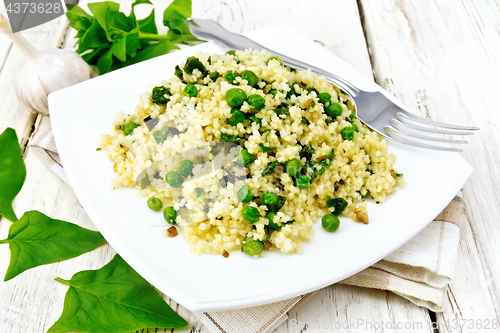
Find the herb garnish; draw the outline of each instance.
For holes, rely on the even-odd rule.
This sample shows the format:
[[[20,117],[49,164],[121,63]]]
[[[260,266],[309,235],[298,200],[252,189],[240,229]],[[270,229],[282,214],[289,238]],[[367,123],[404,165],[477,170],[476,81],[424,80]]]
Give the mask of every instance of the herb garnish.
[[[153,4],[148,0],[136,0],[132,5],[132,9],[129,17],[119,11],[120,4],[108,1],[89,3],[88,7],[93,16],[84,11],[81,7],[68,5],[69,10],[66,14],[72,28],[77,29],[77,43],[78,49],[76,50],[88,64],[97,66],[101,74],[162,55],[173,49],[180,49],[175,44],[191,41],[198,41],[184,24],[184,20],[191,16],[191,0],[174,0],[164,12],[163,24],[169,28],[167,35],[159,35],[155,20],[155,10],[153,9],[148,17],[138,21],[135,15],[134,7],[139,4]]]
[[[274,173],[276,168],[281,165],[281,163],[277,161],[272,161],[274,162],[269,163],[264,170],[262,174],[263,177],[268,175],[269,174]]]
[[[326,196],[326,202],[329,207],[333,207],[335,209],[334,210],[333,214],[338,216],[339,215],[343,213],[348,204],[346,200],[342,198],[333,198],[329,196]]]

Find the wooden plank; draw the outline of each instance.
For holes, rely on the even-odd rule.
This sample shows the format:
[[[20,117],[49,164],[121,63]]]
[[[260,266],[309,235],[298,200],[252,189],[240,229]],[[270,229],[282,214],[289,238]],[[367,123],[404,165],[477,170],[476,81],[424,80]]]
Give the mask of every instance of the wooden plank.
[[[500,255],[498,250],[500,242],[500,227],[494,207],[500,207],[500,194],[497,188],[500,178],[498,170],[500,155],[496,149],[490,149],[493,142],[500,142],[500,134],[497,127],[500,122],[500,103],[496,95],[500,88],[500,38],[498,31],[500,8],[498,3],[467,0],[454,2],[436,1],[362,1],[366,32],[377,82],[392,92],[414,111],[432,119],[453,123],[475,125],[481,129],[464,148],[463,156],[474,166],[475,172],[464,187],[465,217],[461,230],[460,253],[456,277],[448,294],[448,303],[444,312],[436,315],[444,331],[476,332],[478,327],[466,326],[460,329],[445,328],[444,324],[453,320],[498,320],[500,312],[499,301]]]
[[[431,321],[427,311],[394,294],[383,291],[342,285],[334,285],[320,291],[294,314],[292,314],[289,320],[278,328],[274,333],[303,332],[409,332],[413,333],[422,332],[433,332],[430,328]]]

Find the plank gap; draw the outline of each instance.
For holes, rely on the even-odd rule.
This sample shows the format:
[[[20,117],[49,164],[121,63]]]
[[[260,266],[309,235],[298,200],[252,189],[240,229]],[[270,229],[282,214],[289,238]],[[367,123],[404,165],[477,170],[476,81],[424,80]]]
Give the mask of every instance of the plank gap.
[[[439,326],[438,327],[437,322],[436,313],[434,311],[430,310],[428,310],[430,319],[431,319],[431,325],[433,332],[434,333],[440,333]]]
[[[372,70],[372,76],[375,82],[378,84],[376,75],[375,74],[373,70],[374,66],[374,64],[371,52],[370,45],[367,35],[366,29],[365,20],[363,9],[362,0],[356,0],[362,30],[365,42],[366,48],[368,53],[368,57],[370,62],[370,66]]]
[[[13,43],[10,43],[10,45],[8,49],[6,54],[5,58],[6,60],[9,54],[12,49],[13,45]],[[5,61],[3,61],[1,66],[0,69],[0,75],[5,65]]]

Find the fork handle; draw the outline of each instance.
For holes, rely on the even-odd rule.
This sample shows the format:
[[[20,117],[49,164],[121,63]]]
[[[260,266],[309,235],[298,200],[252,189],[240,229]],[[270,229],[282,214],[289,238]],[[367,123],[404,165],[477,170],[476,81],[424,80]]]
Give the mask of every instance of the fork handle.
[[[337,75],[279,53],[265,47],[244,36],[229,31],[213,20],[188,18],[185,22],[192,34],[199,39],[217,42],[222,44],[232,49],[244,50],[249,48],[256,49],[263,49],[280,58],[284,64],[296,69],[304,70],[309,69],[317,74],[325,76],[325,78],[349,94],[353,99],[361,91],[347,81]]]

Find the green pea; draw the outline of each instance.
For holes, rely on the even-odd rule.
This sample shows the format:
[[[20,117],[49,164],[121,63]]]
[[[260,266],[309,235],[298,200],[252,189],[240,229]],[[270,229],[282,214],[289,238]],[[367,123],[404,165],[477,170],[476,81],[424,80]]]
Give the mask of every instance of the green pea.
[[[271,206],[277,204],[279,200],[279,197],[275,194],[271,192],[267,192],[263,194],[261,200],[262,198],[262,204]]]
[[[246,80],[248,83],[248,85],[254,87],[259,81],[259,79],[256,74],[252,71],[248,70],[244,70],[240,75],[242,79]]]
[[[318,98],[324,103],[329,102],[331,99],[331,95],[329,93],[323,92],[318,94]]]
[[[194,84],[190,83],[186,85],[186,86],[183,90],[184,95],[190,97],[196,97],[198,93],[198,89],[197,88]]]
[[[300,175],[296,177],[295,182],[296,186],[300,189],[304,189],[309,187],[311,183],[311,179],[306,175]]]
[[[266,65],[268,65],[271,60],[276,60],[281,64],[279,65],[283,66],[283,62],[282,61],[279,57],[275,56],[270,57],[268,60],[267,58]]]
[[[273,221],[274,217],[276,216],[276,212],[269,212],[266,216],[266,217],[268,220],[268,226],[270,229],[277,230],[281,228],[281,226],[280,226]]]
[[[226,102],[227,102],[230,107],[238,107],[242,105],[245,101],[247,98],[247,94],[242,89],[236,88],[232,88],[227,91],[225,97]]]
[[[155,197],[152,197],[148,199],[147,204],[149,208],[156,212],[161,210],[163,206],[163,204],[161,200]]]
[[[129,135],[133,133],[134,129],[138,127],[139,125],[133,122],[130,122],[123,127],[123,131],[125,135]]]
[[[236,51],[234,50],[230,50],[228,51],[224,54],[229,55],[236,56]]]
[[[354,128],[350,126],[346,127],[345,127],[341,130],[341,134],[344,140],[353,140],[354,136]]]
[[[179,167],[179,172],[182,176],[187,177],[191,175],[193,170],[194,164],[192,161],[188,160],[182,160]]]
[[[329,232],[334,232],[338,229],[340,225],[340,221],[338,217],[332,214],[328,214],[322,217],[322,225],[325,230]]]
[[[229,70],[225,75],[224,77],[225,81],[231,84],[233,84],[235,79],[238,77],[238,74],[234,72],[231,70]]]
[[[152,93],[151,99],[152,103],[157,104],[164,104],[169,102],[170,100],[171,93],[169,89],[163,86],[157,86],[153,88]]]
[[[248,206],[244,206],[242,210],[242,217],[247,221],[251,223],[259,222],[260,216],[258,209],[256,207],[250,206],[246,205]]]
[[[166,222],[170,224],[175,225],[176,223],[176,219],[178,214],[174,207],[170,206],[168,207],[166,207],[163,211],[163,215]]]
[[[286,162],[285,163],[285,172],[287,172],[290,176],[294,177],[295,176],[301,171],[302,165],[299,159],[293,159]]]
[[[244,121],[246,118],[245,114],[241,111],[237,109],[233,108],[231,111],[232,116],[227,120],[230,125],[235,126],[240,123]]]
[[[247,203],[251,201],[254,197],[253,193],[252,192],[247,186],[240,188],[240,190],[238,192],[238,196],[239,200],[245,203]]]
[[[352,126],[355,132],[359,132],[359,129],[357,125],[353,123],[352,122]]]
[[[167,173],[166,178],[167,183],[172,187],[177,188],[181,186],[183,182],[182,176],[177,172],[175,171],[171,171]]]
[[[350,113],[348,117],[349,121],[350,121],[354,120],[355,116],[352,112],[351,115]]]
[[[245,166],[245,167],[254,161],[254,156],[247,151],[249,150],[244,149],[237,155],[236,159],[236,163],[241,166]]]
[[[332,117],[337,117],[341,115],[343,111],[341,105],[338,103],[330,103],[326,108],[326,114]]]
[[[193,69],[198,69],[205,77],[206,72],[207,72],[206,68],[203,64],[197,57],[193,56],[187,59],[184,67],[184,71],[188,74],[193,74]]]
[[[243,242],[242,247],[242,251],[248,255],[253,256],[261,254],[263,250],[263,244],[261,241],[248,237]]]
[[[253,94],[248,97],[247,103],[255,109],[259,111],[263,109],[265,106],[266,101],[265,100],[263,97],[257,94]]]

